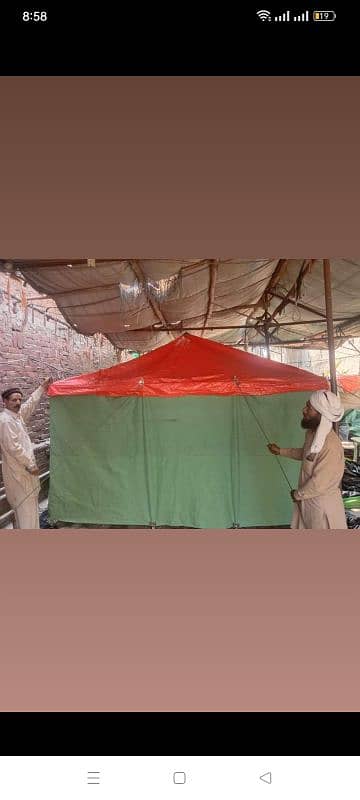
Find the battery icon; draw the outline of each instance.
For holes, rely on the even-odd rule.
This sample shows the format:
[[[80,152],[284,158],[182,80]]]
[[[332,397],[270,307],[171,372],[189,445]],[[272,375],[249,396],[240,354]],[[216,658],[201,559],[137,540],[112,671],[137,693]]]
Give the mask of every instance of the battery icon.
[[[314,11],[313,14],[313,20],[316,21],[334,21],[336,18],[336,13],[333,11]]]

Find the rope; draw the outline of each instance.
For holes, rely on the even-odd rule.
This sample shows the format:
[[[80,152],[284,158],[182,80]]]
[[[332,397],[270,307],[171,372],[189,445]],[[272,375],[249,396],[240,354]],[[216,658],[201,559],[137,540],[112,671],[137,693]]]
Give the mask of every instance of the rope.
[[[255,413],[250,404],[247,397],[245,395],[245,399],[249,408],[251,411],[258,425],[258,426],[262,432],[267,443],[269,443],[269,438],[263,428]],[[292,487],[290,483],[286,473],[280,461],[278,456],[276,456],[280,468],[290,489],[292,489]]]
[[[32,489],[16,506],[11,506],[12,511],[16,512],[21,505],[30,497],[34,494],[38,494],[43,483],[44,485],[49,479],[49,475],[48,477],[40,479],[39,480],[39,487],[37,486]]]
[[[257,417],[255,412],[251,406],[249,400],[245,395],[245,399],[248,406],[253,415],[258,426],[262,432],[264,436],[266,442],[269,443],[269,438],[266,433],[258,418]],[[279,466],[291,491],[292,491],[292,487],[285,471],[278,456],[276,456]],[[305,527],[304,519],[301,510],[301,506],[299,501],[296,501],[297,503],[300,516]]]

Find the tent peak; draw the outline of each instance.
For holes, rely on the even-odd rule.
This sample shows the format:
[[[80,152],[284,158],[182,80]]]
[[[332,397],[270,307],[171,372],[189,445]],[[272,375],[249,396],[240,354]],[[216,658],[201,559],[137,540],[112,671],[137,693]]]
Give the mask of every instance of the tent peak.
[[[328,387],[327,380],[307,371],[259,357],[239,349],[184,332],[181,337],[138,358],[103,370],[55,382],[49,389],[49,395],[83,395],[161,397],[176,397],[190,395],[266,395],[303,391],[312,391]]]

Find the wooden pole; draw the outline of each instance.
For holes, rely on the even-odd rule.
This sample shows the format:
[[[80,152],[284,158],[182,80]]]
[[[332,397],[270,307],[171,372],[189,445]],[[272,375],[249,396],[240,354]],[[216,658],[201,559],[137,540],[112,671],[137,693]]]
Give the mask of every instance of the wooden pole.
[[[265,315],[264,330],[267,358],[269,359],[271,358],[270,351],[270,343],[269,326],[269,322],[267,321],[270,316],[266,310]]]
[[[333,321],[332,293],[331,282],[331,271],[330,262],[328,259],[324,259],[323,265],[326,311],[327,327],[330,375],[330,383],[332,392],[337,394],[337,384],[336,374],[335,351]],[[333,423],[333,428],[336,433],[339,434],[339,423]]]
[[[267,328],[265,330],[265,342],[266,348],[267,358],[270,359],[270,339],[269,334]]]
[[[332,296],[331,283],[331,273],[330,262],[328,259],[324,259],[323,265],[326,313],[328,344],[330,372],[330,383],[332,392],[337,393],[336,367],[335,360],[335,350],[334,339],[333,318]]]

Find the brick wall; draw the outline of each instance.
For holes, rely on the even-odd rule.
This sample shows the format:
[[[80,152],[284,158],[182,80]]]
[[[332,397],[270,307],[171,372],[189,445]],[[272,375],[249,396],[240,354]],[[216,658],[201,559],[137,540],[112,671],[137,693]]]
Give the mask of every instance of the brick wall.
[[[74,331],[64,319],[52,300],[44,295],[40,295],[19,279],[0,273],[0,392],[15,385],[20,388],[26,399],[47,375],[55,380],[111,366],[120,361],[126,360],[126,354],[117,352],[107,339],[99,335],[86,337]],[[44,396],[27,426],[33,443],[44,442],[49,436],[49,400]],[[36,459],[42,474],[48,470],[48,450],[36,450]],[[8,510],[8,505],[3,496],[1,466],[0,461],[0,516]],[[2,402],[0,397],[0,409],[2,409]]]
[[[112,366],[120,360],[120,356],[107,339],[99,335],[86,337],[74,331],[64,319],[52,300],[36,292],[18,279],[12,277],[9,283],[7,275],[0,272],[0,391],[13,385],[18,387],[23,391],[25,400],[46,376],[50,376],[53,380]],[[39,442],[48,437],[48,399],[43,398],[28,427],[33,442]]]

